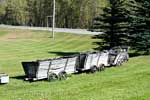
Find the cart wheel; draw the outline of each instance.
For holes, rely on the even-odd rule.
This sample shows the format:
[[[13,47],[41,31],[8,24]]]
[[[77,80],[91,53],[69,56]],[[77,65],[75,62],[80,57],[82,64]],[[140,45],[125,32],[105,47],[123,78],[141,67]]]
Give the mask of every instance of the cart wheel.
[[[48,77],[49,82],[50,81],[54,81],[58,79],[58,76],[54,73],[50,73]]]
[[[126,62],[129,61],[129,57],[128,59],[127,57]]]
[[[116,66],[121,66],[122,64],[120,60],[119,62],[117,62]]]
[[[93,73],[95,73],[97,71],[97,67],[95,66],[94,66],[90,68],[90,72]]]
[[[61,72],[58,74],[59,78],[59,80],[66,80],[67,79],[67,75],[65,71],[64,71],[62,72]]]
[[[104,64],[100,64],[98,68],[96,69],[99,71],[104,71],[105,69],[105,68]]]
[[[127,56],[125,59],[125,63],[126,62],[129,60]]]
[[[126,55],[124,58],[124,59],[126,63],[129,59],[129,55]]]

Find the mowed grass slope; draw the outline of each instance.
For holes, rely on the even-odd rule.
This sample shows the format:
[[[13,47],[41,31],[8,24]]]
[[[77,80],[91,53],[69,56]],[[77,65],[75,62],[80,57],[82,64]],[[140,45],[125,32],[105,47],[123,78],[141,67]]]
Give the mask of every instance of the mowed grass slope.
[[[0,62],[0,66],[2,66],[4,67],[0,67],[0,72],[5,72],[11,75],[22,74],[23,74],[22,68],[21,65],[21,61],[27,61],[41,59],[54,58],[52,57],[62,56],[68,54],[72,54],[85,51],[90,50],[94,47],[92,44],[93,41],[89,41],[91,40],[91,35],[77,35],[73,34],[57,33],[55,37],[57,37],[55,39],[49,38],[51,37],[51,33],[47,31],[33,31],[19,30],[1,29],[2,31],[1,33],[5,32],[9,33],[1,37],[0,38]]]
[[[0,73],[4,72],[9,74],[11,78],[10,79],[10,83],[5,85],[0,85],[0,100],[150,100],[150,56],[143,56],[132,58],[126,63],[121,67],[115,67],[109,68],[104,71],[93,74],[86,74],[72,75],[68,80],[52,82],[42,81],[35,82],[31,83],[23,81],[22,77],[24,74],[21,64],[21,61],[26,61],[31,60],[52,58],[58,56],[91,50],[95,47],[92,43],[97,40],[92,40],[90,35],[77,35],[73,34],[57,33],[55,39],[49,38],[51,33],[44,31],[32,31],[20,30],[0,29],[0,33],[6,32],[4,33],[6,34],[0,37]]]

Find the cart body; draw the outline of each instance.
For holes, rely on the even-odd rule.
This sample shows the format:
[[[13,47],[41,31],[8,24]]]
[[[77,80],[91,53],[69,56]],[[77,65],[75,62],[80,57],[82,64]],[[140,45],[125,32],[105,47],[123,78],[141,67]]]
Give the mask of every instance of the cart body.
[[[73,56],[69,57],[65,57],[53,59],[41,60],[34,61],[30,62],[22,62],[22,65],[26,76],[25,80],[34,80],[32,81],[44,79],[48,78],[49,74],[53,73],[54,74],[58,75],[61,72],[66,72],[64,73],[69,74],[77,72],[76,68],[76,64],[78,59],[78,56]]]
[[[86,52],[88,53],[84,53],[80,54],[79,59],[79,65],[77,69],[80,71],[84,71],[93,69],[94,68],[98,69],[100,66],[101,68],[100,64],[101,66],[100,56],[101,58],[101,53],[97,52]]]
[[[120,45],[119,47],[115,47],[109,50],[109,55],[110,55],[109,59],[109,63],[114,66],[117,65],[121,65],[121,64],[129,59],[128,49],[130,49],[128,47],[124,46],[121,47]]]
[[[40,60],[29,62],[22,62],[22,65],[26,76],[25,80],[38,80],[47,78],[47,74],[51,60],[51,59],[47,60]]]

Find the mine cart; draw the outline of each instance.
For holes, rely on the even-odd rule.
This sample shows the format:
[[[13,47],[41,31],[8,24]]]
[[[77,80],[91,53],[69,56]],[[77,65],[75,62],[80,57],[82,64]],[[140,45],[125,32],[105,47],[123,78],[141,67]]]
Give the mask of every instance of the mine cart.
[[[79,59],[79,66],[77,67],[78,71],[91,71],[93,73],[97,71],[98,70],[103,70],[104,66],[103,67],[99,61],[100,57],[101,54],[97,52],[87,52],[85,53],[80,54]]]
[[[128,51],[128,47],[124,46],[120,47],[119,45],[119,47],[115,47],[109,50],[109,63],[114,66],[117,65],[118,66],[123,65],[121,64],[129,59]]]
[[[119,66],[123,64],[123,62],[128,61],[129,56],[128,53],[124,52],[120,52],[119,55],[118,53],[113,63],[111,64],[114,65]]]
[[[99,65],[104,66],[118,66],[123,65],[121,64],[129,59],[128,51],[127,53],[128,49],[128,47],[124,47],[126,46],[122,47],[115,47],[109,50],[105,50],[101,52],[100,53],[99,61]]]
[[[121,64],[129,59],[128,51],[128,47],[124,47],[126,46],[122,47],[115,47],[109,50],[107,50],[100,52],[87,52],[76,55],[69,56],[52,59],[40,60],[29,62],[22,62],[22,65],[26,76],[25,80],[35,80],[46,79],[50,80],[61,79],[66,79],[67,76],[65,75],[78,72],[89,71],[93,73],[97,71],[101,71],[104,70],[105,66],[120,66]]]
[[[7,74],[1,73],[0,74],[0,84],[4,84],[9,83],[9,76]]]
[[[25,80],[33,80],[33,81],[47,78],[47,74],[51,60],[51,59],[47,60],[40,60],[29,62],[22,62],[22,65],[26,76]]]
[[[71,56],[67,57],[63,57],[54,59],[40,60],[29,62],[22,62],[22,65],[26,76],[25,80],[31,80],[35,81],[36,80],[46,79],[48,79],[46,78],[51,79],[66,78],[66,74],[68,74],[75,73],[76,71],[76,65],[78,58],[78,56]]]

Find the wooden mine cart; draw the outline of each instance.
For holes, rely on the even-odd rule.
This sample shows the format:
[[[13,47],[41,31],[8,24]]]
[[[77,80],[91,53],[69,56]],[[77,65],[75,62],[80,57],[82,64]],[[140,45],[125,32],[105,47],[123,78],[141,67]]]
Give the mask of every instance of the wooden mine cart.
[[[102,66],[118,66],[123,65],[121,64],[129,59],[128,51],[128,47],[124,47],[126,46],[122,47],[115,47],[109,50],[105,50],[101,52],[100,51],[99,60],[99,64]]]
[[[37,80],[46,79],[50,80],[61,79],[66,79],[66,75],[78,72],[89,71],[93,73],[97,71],[102,71],[107,66],[120,66],[121,64],[129,59],[128,51],[128,47],[114,47],[114,48],[100,52],[89,52],[83,53],[76,55],[64,57],[54,59],[40,60],[29,62],[22,62],[22,65],[26,76],[25,80],[33,80],[33,81]]]
[[[48,60],[40,60],[29,62],[22,62],[22,65],[26,76],[25,80],[33,80],[33,81],[47,78],[47,73],[49,68],[50,62],[53,60],[50,59]]]
[[[25,80],[31,80],[36,81],[34,80],[49,79],[63,78],[67,78],[63,75],[74,73],[76,72],[76,64],[78,57],[79,56],[71,56],[69,57],[65,57],[54,59],[40,60],[29,62],[22,62],[22,65],[26,76]]]
[[[88,52],[80,54],[79,59],[79,64],[77,68],[78,71],[91,71],[93,73],[97,71],[98,70],[103,70],[104,69],[104,65],[103,67],[102,64],[100,62],[100,58],[101,54],[98,52]]]
[[[115,47],[109,50],[109,61],[110,65],[117,66],[123,65],[121,64],[129,59],[128,48],[129,50],[129,48],[125,46],[120,47],[120,46],[116,47]]]

